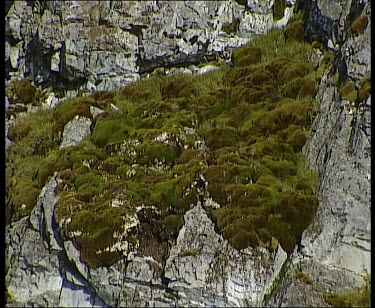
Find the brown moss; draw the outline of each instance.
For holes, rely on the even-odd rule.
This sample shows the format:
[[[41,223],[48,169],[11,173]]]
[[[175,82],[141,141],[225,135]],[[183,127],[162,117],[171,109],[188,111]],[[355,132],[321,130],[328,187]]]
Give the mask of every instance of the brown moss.
[[[232,88],[232,90],[231,97],[233,101],[238,103],[245,102],[251,104],[255,104],[259,102],[263,101],[267,98],[268,94],[266,91],[253,88],[250,88],[242,85]]]
[[[286,40],[291,40],[302,41],[304,36],[304,31],[303,22],[298,20],[294,20],[296,21],[289,22],[284,28],[283,33]]]
[[[364,15],[356,18],[351,25],[350,30],[353,33],[357,35],[363,34],[368,24],[368,17],[365,15]]]
[[[150,91],[144,88],[144,86],[143,86],[138,83],[132,83],[123,88],[123,90],[121,92],[123,96],[127,99],[134,100],[143,100],[148,99],[151,95]]]
[[[237,85],[239,81],[240,80],[249,76],[254,70],[251,66],[246,66],[248,67],[236,67],[229,70],[224,74],[222,80],[224,85],[228,85],[233,86]]]
[[[284,86],[282,93],[283,97],[288,98],[302,98],[308,96],[309,96],[313,97],[315,93],[315,82],[311,79],[308,77],[301,78],[299,77],[294,79]]]
[[[181,98],[185,97],[188,98],[192,96],[195,96],[197,92],[195,88],[191,79],[189,76],[175,76],[177,77],[173,77],[173,79],[162,85],[161,90],[162,99]]]
[[[30,81],[23,79],[24,80],[15,81],[11,82],[8,86],[6,90],[7,95],[12,103],[21,103],[26,105],[27,104],[33,103],[35,98],[36,88],[32,85]]]
[[[291,133],[287,140],[288,143],[292,145],[294,152],[300,152],[305,144],[307,139],[307,133],[304,131],[296,129],[293,133]]]
[[[304,64],[297,62],[295,63],[288,63],[288,65],[281,70],[279,76],[281,83],[285,83],[294,79],[298,77],[302,77],[306,76],[309,72],[309,71],[308,67]]]
[[[235,66],[246,66],[256,64],[260,62],[261,62],[262,57],[262,53],[260,48],[249,45],[243,47],[241,47],[233,51],[233,61]]]
[[[358,91],[358,100],[359,102],[363,102],[367,100],[371,93],[371,79],[366,77],[361,80],[360,87]]]
[[[282,19],[284,15],[284,10],[285,12],[286,5],[285,1],[281,0],[275,0],[273,7],[273,17],[274,21],[276,21]]]
[[[254,85],[263,86],[264,84],[268,84],[272,85],[274,83],[273,79],[274,80],[271,72],[264,68],[261,68],[251,73],[250,77],[249,75],[249,79]]]
[[[238,135],[235,130],[235,129],[230,127],[226,127],[224,128],[213,128],[208,130],[205,134],[205,139],[206,145],[212,149],[217,149],[228,146],[234,146],[238,140]]]
[[[240,19],[238,18],[236,18],[233,22],[229,23],[224,23],[222,27],[222,30],[228,34],[236,34],[238,30],[240,22]]]
[[[339,92],[342,98],[343,99],[347,100],[350,102],[355,102],[357,99],[357,91],[353,82],[347,81],[341,88],[340,86]]]

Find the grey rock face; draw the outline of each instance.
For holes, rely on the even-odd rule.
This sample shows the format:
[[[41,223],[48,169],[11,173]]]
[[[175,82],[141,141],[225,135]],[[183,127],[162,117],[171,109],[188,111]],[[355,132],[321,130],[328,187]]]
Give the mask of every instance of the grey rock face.
[[[77,115],[74,119],[70,121],[65,125],[62,138],[62,141],[60,145],[60,149],[71,146],[75,146],[79,144],[86,136],[90,135],[91,131],[91,126],[92,122],[90,119],[86,118],[80,117]]]
[[[6,279],[7,291],[12,299],[10,305],[20,306],[27,305],[63,307],[104,307],[103,301],[92,292],[92,288],[83,280],[73,264],[69,262],[63,249],[62,242],[55,225],[53,211],[57,198],[54,191],[58,183],[57,178],[51,177],[38,198],[38,204],[30,217],[25,217],[12,226],[6,237]],[[74,283],[78,281],[82,283]]]
[[[9,38],[6,45],[6,70],[8,78],[29,76],[37,85],[49,84],[66,91],[81,90],[85,91],[100,90],[112,90],[139,79],[139,73],[150,72],[160,66],[186,66],[215,58],[214,54],[220,57],[229,57],[232,49],[246,43],[254,35],[263,34],[274,25],[272,13],[273,0],[261,1],[251,1],[252,10],[245,10],[245,6],[229,1],[73,1],[69,2],[51,1],[46,4],[34,4],[24,1],[16,1],[10,7],[6,17],[6,33]],[[231,23],[239,19],[239,28],[236,35],[229,35],[222,31],[224,23]]]

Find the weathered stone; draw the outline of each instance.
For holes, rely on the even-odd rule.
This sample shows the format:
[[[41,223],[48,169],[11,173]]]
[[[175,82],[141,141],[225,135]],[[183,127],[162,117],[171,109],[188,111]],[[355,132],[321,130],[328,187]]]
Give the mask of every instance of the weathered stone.
[[[32,10],[31,5],[21,1],[15,2],[9,9],[6,19],[6,32],[16,42],[7,47],[12,69],[8,68],[9,76],[15,68],[18,76],[24,77],[27,72],[38,85],[53,81],[54,86],[70,90],[90,91],[95,84],[97,90],[112,90],[138,79],[140,73],[149,72],[160,66],[178,66],[189,63],[197,64],[216,52],[229,59],[231,50],[246,43],[255,34],[263,34],[273,26],[272,7],[274,1],[250,1],[250,11],[232,1],[169,1],[157,2],[153,1],[127,2],[120,1],[110,2],[90,1],[69,3],[52,1],[41,10]],[[239,19],[239,28],[236,35],[229,36],[222,31],[224,23],[232,23]],[[31,52],[38,53],[38,57],[28,56]]]
[[[61,144],[60,145],[60,149],[70,146],[75,146],[79,144],[86,136],[90,135],[91,131],[90,126],[91,128],[91,123],[92,123],[90,119],[81,117],[78,114],[76,117],[65,125]]]

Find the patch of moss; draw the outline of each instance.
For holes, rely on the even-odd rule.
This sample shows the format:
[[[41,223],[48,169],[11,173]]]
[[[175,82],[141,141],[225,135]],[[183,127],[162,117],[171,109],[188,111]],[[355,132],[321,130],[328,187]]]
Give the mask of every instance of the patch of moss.
[[[357,99],[357,91],[354,83],[349,81],[350,82],[346,82],[345,84],[340,87],[339,92],[342,98],[343,99],[347,100],[350,102],[355,102]]]
[[[196,90],[192,81],[190,77],[177,75],[176,76],[172,76],[172,78],[167,82],[161,86],[161,93],[162,99],[183,98],[188,98],[196,95]]]
[[[284,17],[284,13],[286,6],[286,4],[284,0],[275,0],[273,7],[273,17],[274,21],[276,21],[281,19]]]
[[[237,18],[232,22],[228,23],[224,23],[222,27],[222,30],[228,34],[236,34],[238,30],[240,22],[240,20],[241,19]]]
[[[262,52],[260,48],[251,46],[252,45],[246,45],[244,46],[239,48],[233,51],[233,61],[235,66],[241,67],[256,64],[262,61]]]
[[[205,135],[205,141],[207,146],[213,149],[218,149],[223,147],[234,146],[238,140],[238,136],[234,128],[228,127],[224,127],[226,128],[214,128],[207,130],[206,134]]]
[[[299,270],[295,270],[295,274],[294,272],[295,278],[299,280],[305,284],[309,284],[308,285],[312,284],[312,279],[309,277],[310,276],[304,273]]]
[[[304,78],[297,77],[285,85],[282,92],[283,97],[288,98],[294,98],[294,99],[298,98],[309,97],[313,97],[315,93],[316,90],[315,81],[308,77],[304,77]]]
[[[10,100],[10,102],[14,104],[19,103],[27,105],[27,104],[34,103],[36,91],[36,88],[32,85],[30,81],[25,79],[22,79],[22,80],[10,82],[6,89],[6,94]]]
[[[358,100],[359,102],[363,102],[367,100],[371,93],[371,78],[365,77],[361,80],[360,85],[358,92]]]
[[[359,35],[364,33],[365,29],[367,28],[368,22],[368,18],[366,15],[362,15],[362,16],[357,17],[353,22],[350,27],[350,32],[354,33],[355,35]]]
[[[289,23],[284,27],[283,33],[286,40],[291,40],[302,41],[304,36],[304,31],[303,22],[300,20],[291,21],[287,22]]]
[[[53,135],[57,137],[61,135],[66,124],[78,115],[79,116],[88,118],[92,120],[92,115],[90,111],[90,107],[93,103],[92,98],[76,98],[68,101],[58,106],[54,113]]]
[[[364,284],[360,287],[353,288],[353,289],[341,292],[328,292],[323,294],[325,300],[327,304],[328,304],[332,307],[371,307],[371,280],[369,275],[365,276],[365,280]]]

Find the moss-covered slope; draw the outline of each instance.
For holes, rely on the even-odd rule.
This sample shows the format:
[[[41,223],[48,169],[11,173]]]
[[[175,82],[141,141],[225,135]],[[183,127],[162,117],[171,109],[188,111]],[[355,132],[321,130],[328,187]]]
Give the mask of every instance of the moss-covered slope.
[[[85,98],[78,98],[65,102],[53,111],[47,111],[21,119],[10,131],[13,143],[8,155],[7,172],[7,198],[16,220],[30,213],[39,191],[56,170],[63,182],[59,189],[60,199],[54,210],[64,238],[71,238],[81,251],[81,260],[94,267],[110,265],[122,256],[122,252],[132,246],[140,253],[162,261],[167,257],[171,241],[175,240],[183,222],[183,214],[202,197],[211,198],[222,206],[216,209],[207,209],[219,232],[237,249],[261,245],[272,250],[279,243],[287,252],[291,252],[303,231],[309,224],[318,205],[318,200],[314,193],[318,175],[307,170],[301,150],[309,135],[309,127],[315,112],[314,97],[316,74],[309,60],[313,48],[299,37],[273,29],[267,36],[255,38],[252,43],[235,51],[233,56],[234,68],[223,66],[217,70],[201,76],[177,75],[145,79],[114,92],[101,92]],[[58,145],[64,125],[77,114],[92,118],[89,109],[92,105],[107,111],[94,119],[92,135],[78,146],[59,150]],[[199,194],[194,183],[202,175],[207,183],[203,193]],[[130,220],[137,213],[138,224]],[[110,104],[115,105],[119,110],[110,109]],[[125,248],[118,243],[127,243]]]

